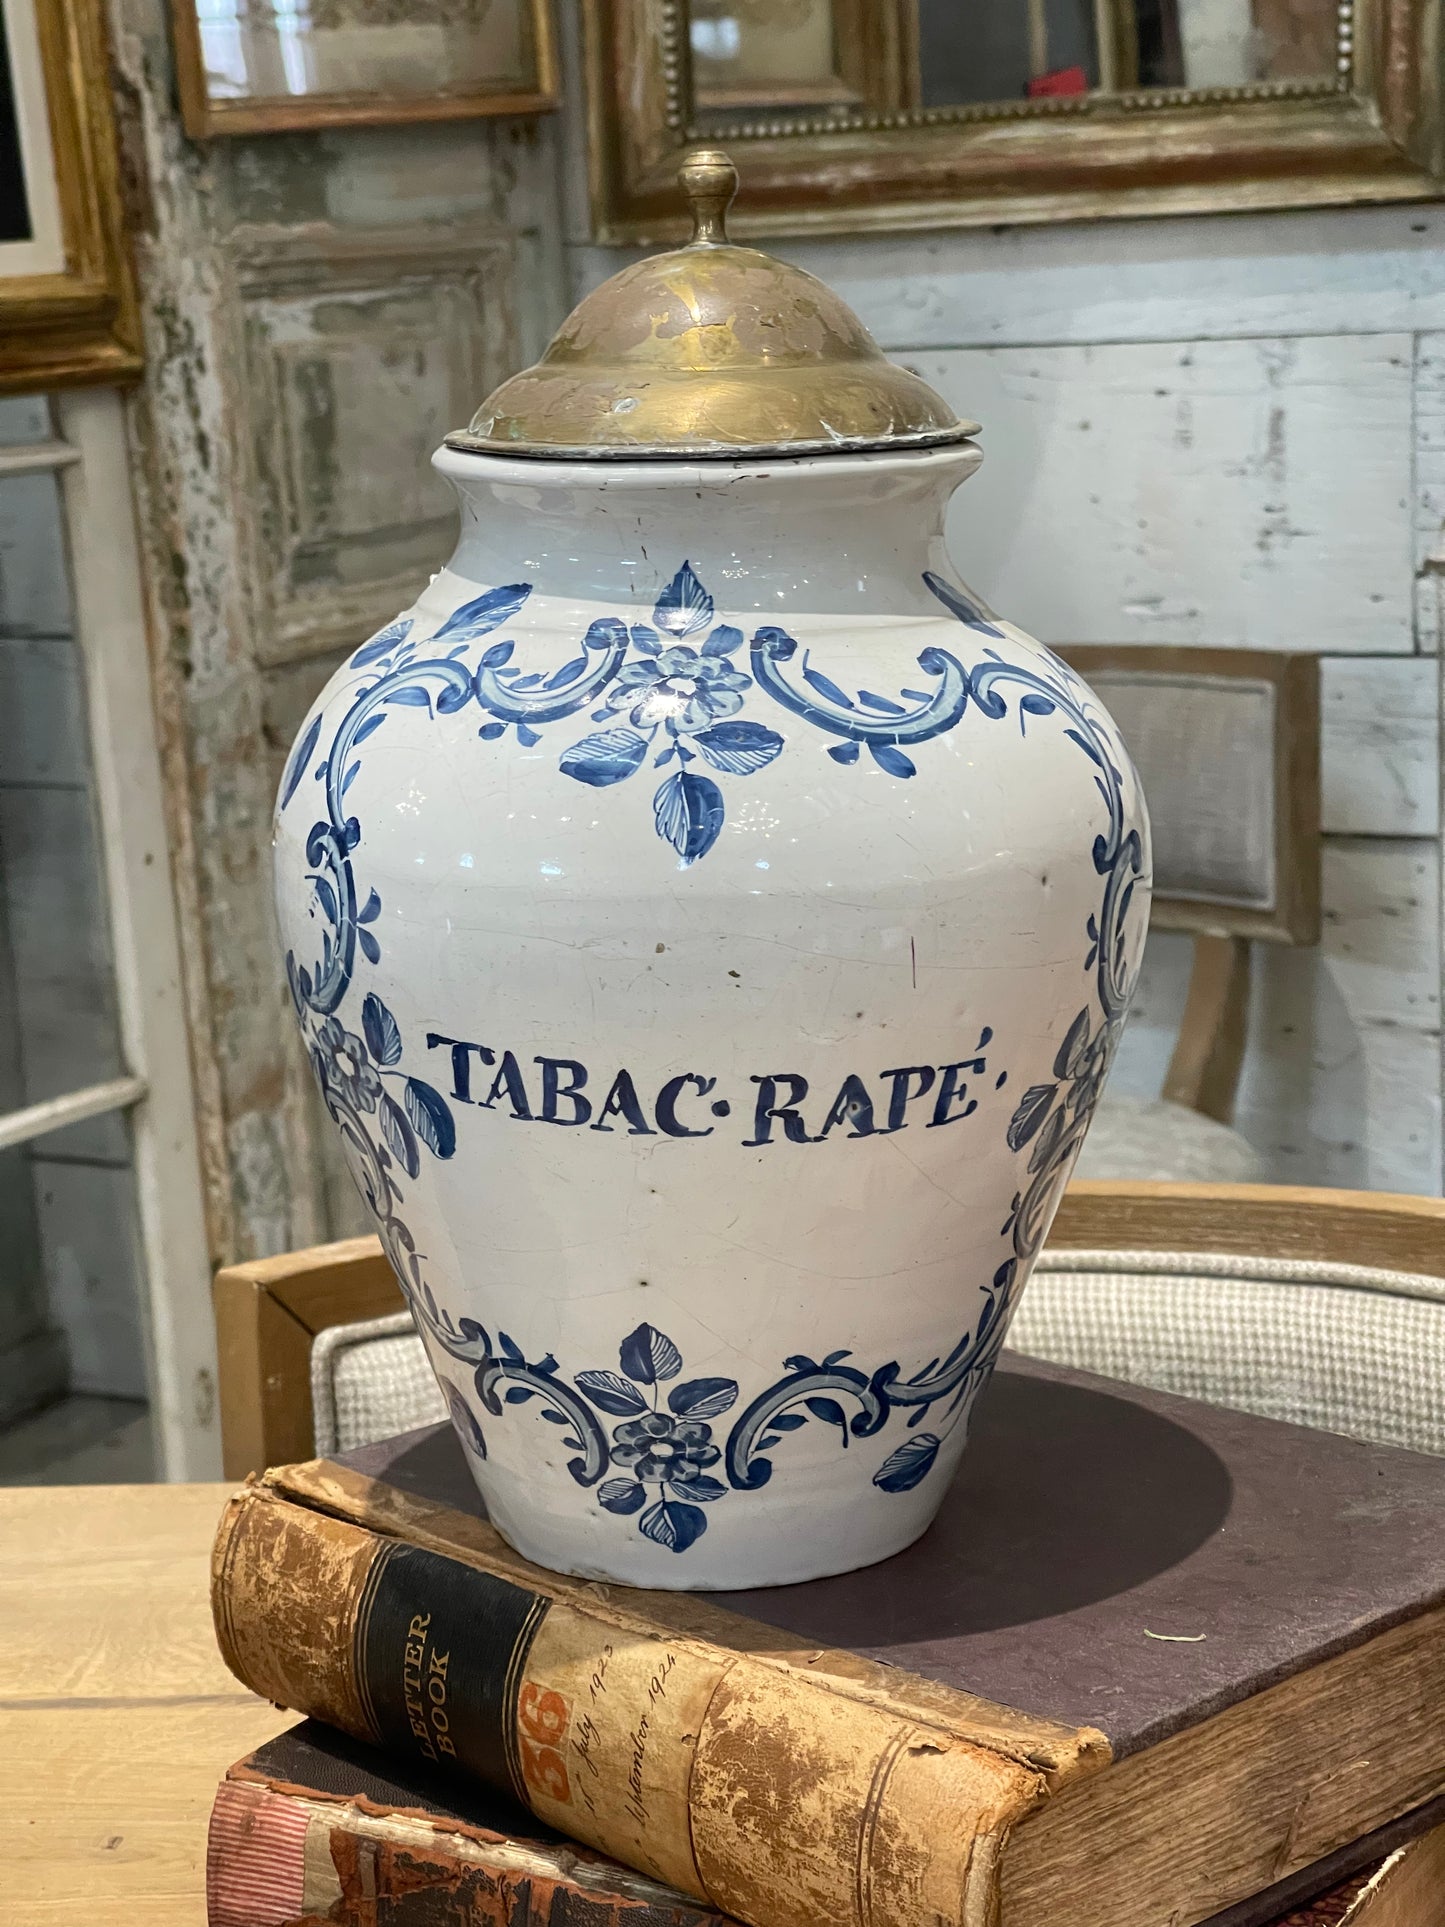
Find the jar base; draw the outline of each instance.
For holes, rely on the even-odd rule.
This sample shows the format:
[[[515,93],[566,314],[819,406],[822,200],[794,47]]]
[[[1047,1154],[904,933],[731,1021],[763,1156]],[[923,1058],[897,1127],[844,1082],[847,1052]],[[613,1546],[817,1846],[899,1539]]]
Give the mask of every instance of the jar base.
[[[755,1510],[749,1521],[709,1520],[708,1532],[679,1554],[642,1536],[634,1521],[598,1511],[596,1516],[553,1518],[527,1504],[508,1504],[496,1490],[483,1494],[491,1522],[510,1546],[531,1563],[571,1578],[647,1589],[727,1592],[801,1584],[879,1564],[911,1546],[932,1524],[950,1480],[940,1477],[936,1493],[881,1496],[875,1509],[850,1489],[825,1506],[814,1506],[806,1526],[776,1515],[797,1512],[794,1504],[758,1507],[763,1494],[746,1494]],[[836,1512],[837,1531],[820,1530],[819,1510]],[[859,1514],[876,1512],[882,1516],[860,1520]]]

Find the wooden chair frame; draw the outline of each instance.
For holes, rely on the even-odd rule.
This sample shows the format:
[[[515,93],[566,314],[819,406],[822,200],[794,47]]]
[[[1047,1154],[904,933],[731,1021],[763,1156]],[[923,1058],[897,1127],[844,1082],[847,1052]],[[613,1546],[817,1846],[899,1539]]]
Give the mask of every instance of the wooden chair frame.
[[[1319,736],[1320,732],[1320,670],[1318,656],[1260,651],[1104,644],[1065,646],[1058,652],[1088,680],[1117,669],[1163,676],[1192,673],[1217,680],[1266,682],[1274,686],[1274,803],[1276,902],[1269,909],[1155,894],[1151,910],[1151,927],[1189,932],[1194,936],[1194,959],[1183,1018],[1163,1086],[1163,1097],[1227,1124],[1232,1117],[1247,1037],[1253,939],[1302,946],[1318,943],[1321,925]]]
[[[1139,1183],[1098,1180],[1077,1182],[1066,1191],[1048,1241],[1051,1249],[1191,1251],[1353,1263],[1445,1277],[1445,1200],[1340,1190],[1244,1185]],[[268,1465],[307,1459],[314,1454],[310,1366],[311,1340],[330,1326],[378,1317],[403,1309],[405,1301],[377,1237],[364,1237],[224,1269],[215,1284],[225,1476],[238,1480]]]
[[[226,1268],[218,1273],[214,1287],[224,1474],[238,1480],[269,1465],[310,1459],[314,1453],[314,1422],[309,1371],[313,1338],[328,1327],[378,1317],[406,1309],[400,1286],[376,1236],[364,1236]]]

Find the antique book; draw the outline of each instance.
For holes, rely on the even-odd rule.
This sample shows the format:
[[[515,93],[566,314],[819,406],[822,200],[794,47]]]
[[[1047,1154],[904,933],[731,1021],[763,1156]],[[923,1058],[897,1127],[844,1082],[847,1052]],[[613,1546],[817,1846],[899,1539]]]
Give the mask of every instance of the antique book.
[[[333,1927],[443,1927],[443,1922],[498,1927],[728,1927],[721,1917],[687,1897],[567,1841],[505,1795],[474,1783],[446,1782],[423,1765],[397,1761],[317,1722],[304,1722],[265,1744],[232,1767],[216,1793],[207,1844],[207,1927],[296,1927],[321,1920]]]
[[[565,1841],[502,1794],[396,1761],[318,1723],[306,1722],[277,1737],[232,1767],[218,1790],[209,1829],[207,1860],[208,1927],[463,1927],[730,1927],[724,1919],[684,1896]],[[1444,1827],[1282,1915],[1269,1914],[1270,1927],[1439,1927],[1445,1867]]]
[[[547,1824],[752,1927],[1054,1927],[1184,1927],[1246,1908],[1264,1891],[1285,1892],[1275,1912],[1363,1866],[1381,1829],[1423,1830],[1445,1812],[1445,1460],[1376,1447],[1014,1358],[998,1371],[939,1519],[919,1543],[884,1565],[803,1585],[744,1593],[641,1592],[569,1578],[528,1565],[488,1524],[454,1432],[440,1426],[330,1460],[272,1469],[231,1499],[217,1536],[212,1585],[218,1637],[231,1669],[257,1692],[365,1739],[510,1792]]]

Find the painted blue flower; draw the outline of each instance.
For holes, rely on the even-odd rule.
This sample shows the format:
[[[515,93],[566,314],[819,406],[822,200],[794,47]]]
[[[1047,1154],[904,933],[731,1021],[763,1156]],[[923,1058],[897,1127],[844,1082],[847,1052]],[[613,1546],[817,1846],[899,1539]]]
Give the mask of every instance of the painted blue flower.
[[[753,680],[721,656],[708,656],[689,646],[677,643],[654,656],[629,663],[619,672],[605,700],[604,708],[611,713],[630,708],[630,722],[639,729],[669,723],[677,734],[702,730],[711,722],[737,713]]]
[[[713,1443],[711,1426],[696,1420],[680,1420],[667,1413],[654,1412],[614,1428],[612,1454],[613,1463],[629,1468],[639,1481],[665,1481],[680,1488],[698,1479],[705,1468],[721,1459],[720,1449]]]
[[[314,1058],[324,1089],[355,1111],[369,1114],[374,1111],[382,1093],[382,1082],[370,1061],[364,1041],[346,1029],[335,1015],[326,1018],[316,1030]]]

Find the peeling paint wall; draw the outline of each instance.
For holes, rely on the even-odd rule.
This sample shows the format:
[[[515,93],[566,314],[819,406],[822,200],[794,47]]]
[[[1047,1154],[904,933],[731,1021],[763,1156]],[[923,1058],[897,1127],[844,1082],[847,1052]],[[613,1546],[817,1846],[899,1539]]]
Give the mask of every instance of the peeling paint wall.
[[[189,1018],[200,1098],[209,1226],[216,1262],[292,1248],[359,1228],[360,1206],[315,1113],[308,1072],[296,1057],[272,927],[268,826],[281,761],[300,716],[342,655],[407,601],[451,548],[451,502],[422,457],[501,377],[537,354],[564,309],[552,129],[547,122],[477,121],[188,142],[176,113],[166,0],[112,0],[112,27],[129,208],[143,290],[149,371],[132,411],[174,857],[187,954]]]

